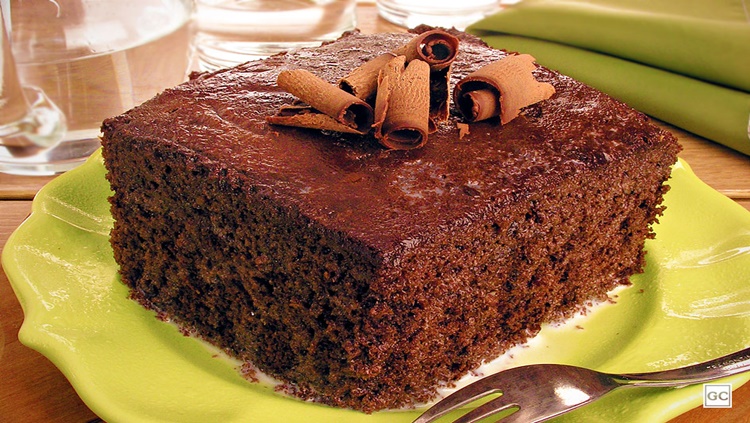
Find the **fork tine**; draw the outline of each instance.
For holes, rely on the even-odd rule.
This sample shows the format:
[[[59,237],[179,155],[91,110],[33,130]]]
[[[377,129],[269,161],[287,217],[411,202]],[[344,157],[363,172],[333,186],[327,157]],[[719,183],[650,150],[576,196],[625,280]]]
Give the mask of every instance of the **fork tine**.
[[[519,406],[515,402],[503,395],[485,403],[466,413],[454,421],[454,423],[472,423],[477,422],[485,418],[501,412]]]
[[[485,396],[499,392],[499,390],[490,386],[485,386],[479,384],[481,381],[467,386],[458,390],[434,404],[417,419],[412,423],[429,423],[460,407]]]

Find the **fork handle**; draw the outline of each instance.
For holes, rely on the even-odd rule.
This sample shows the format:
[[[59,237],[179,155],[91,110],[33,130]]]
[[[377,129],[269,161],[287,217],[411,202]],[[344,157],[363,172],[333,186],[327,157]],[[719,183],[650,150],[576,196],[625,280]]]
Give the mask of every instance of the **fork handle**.
[[[745,349],[708,361],[684,367],[663,371],[644,373],[634,373],[618,375],[611,375],[623,385],[650,387],[680,387],[714,380],[744,372],[750,370],[750,347]]]

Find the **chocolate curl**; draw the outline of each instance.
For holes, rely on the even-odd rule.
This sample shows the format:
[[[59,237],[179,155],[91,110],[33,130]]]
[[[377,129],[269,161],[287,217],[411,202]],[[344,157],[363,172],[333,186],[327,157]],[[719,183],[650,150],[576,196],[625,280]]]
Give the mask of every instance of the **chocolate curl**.
[[[362,134],[361,131],[339,122],[333,118],[316,110],[309,106],[305,105],[291,105],[281,107],[275,116],[267,117],[267,121],[272,124],[333,131],[345,133]]]
[[[361,99],[368,100],[374,94],[377,89],[379,70],[385,66],[387,62],[397,55],[405,56],[407,62],[417,59],[424,61],[429,64],[431,69],[430,84],[430,115],[432,119],[431,128],[435,128],[437,122],[444,121],[449,117],[450,93],[449,85],[451,65],[457,54],[459,43],[458,38],[441,29],[435,29],[423,33],[416,36],[408,43],[399,48],[392,53],[388,53],[378,56],[362,65],[340,80],[339,87]]]
[[[433,126],[436,126],[437,122],[447,121],[450,113],[450,76],[451,66],[431,72],[430,77],[430,115]]]
[[[413,38],[410,42],[395,51],[394,54],[406,56],[407,62],[418,59],[425,61],[433,71],[446,68],[451,65],[457,54],[459,43],[459,39],[446,31],[441,29],[434,29],[422,33]]]
[[[380,71],[395,55],[391,53],[385,53],[366,62],[352,71],[346,76],[339,81],[339,87],[343,90],[363,100],[369,99],[377,90],[378,82],[378,78]]]
[[[417,59],[423,60],[430,65],[431,72],[430,79],[430,114],[433,126],[436,126],[437,122],[445,121],[449,117],[450,95],[450,80],[451,66],[458,52],[459,44],[458,38],[442,29],[434,29],[422,33],[413,38],[410,42],[398,49],[393,53],[405,55],[408,62]]]
[[[281,71],[277,79],[277,85],[313,108],[332,118],[339,123],[353,129],[358,133],[363,134],[369,131],[373,122],[373,110],[367,103],[303,69]]]
[[[382,128],[384,124],[389,107],[390,96],[397,83],[399,78],[406,66],[406,60],[405,56],[396,56],[389,61],[379,72],[377,83],[377,91],[374,110],[374,122],[373,124],[374,134],[377,139],[382,139]]]
[[[375,114],[375,135],[382,145],[390,149],[403,150],[418,148],[425,144],[430,130],[429,103],[429,89],[430,67],[425,61],[415,60],[406,65],[406,57],[398,56],[390,61],[381,71],[376,99]]]
[[[550,84],[537,81],[532,73],[536,68],[534,56],[526,54],[510,56],[487,65],[473,72],[457,83],[454,92],[454,97],[460,111],[466,120],[472,122],[488,119],[499,115],[501,124],[506,124],[519,115],[521,109],[530,105],[549,98],[555,93],[554,87]]]

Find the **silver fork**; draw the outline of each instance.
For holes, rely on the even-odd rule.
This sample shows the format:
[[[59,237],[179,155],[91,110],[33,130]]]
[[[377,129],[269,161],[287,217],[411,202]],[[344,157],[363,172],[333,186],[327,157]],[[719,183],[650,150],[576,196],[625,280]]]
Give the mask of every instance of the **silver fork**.
[[[610,374],[574,366],[553,364],[537,364],[513,368],[488,376],[462,388],[438,402],[421,415],[414,423],[429,423],[462,406],[489,395],[500,393],[499,397],[488,401],[458,418],[454,423],[472,423],[506,410],[518,409],[515,413],[501,419],[503,423],[512,422],[542,422],[590,403],[615,389],[623,387],[681,387],[714,380],[750,370],[750,347],[740,351],[706,362],[670,370],[646,373]]]

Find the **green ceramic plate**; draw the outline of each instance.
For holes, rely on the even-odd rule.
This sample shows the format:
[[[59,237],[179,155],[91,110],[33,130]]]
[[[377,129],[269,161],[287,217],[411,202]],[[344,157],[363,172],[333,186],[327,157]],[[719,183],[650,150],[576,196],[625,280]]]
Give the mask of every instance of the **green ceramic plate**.
[[[303,402],[276,394],[272,389],[242,379],[229,361],[218,357],[201,342],[186,336],[127,298],[127,289],[119,283],[107,236],[112,222],[106,199],[110,192],[98,153],[84,165],[53,180],[35,198],[32,215],[14,232],[4,249],[2,263],[26,315],[19,336],[20,341],[48,357],[63,372],[89,407],[108,422],[292,422],[409,422],[417,416],[418,411],[382,412],[370,415]],[[633,286],[618,291],[614,303],[598,306],[589,314],[561,326],[544,328],[539,337],[513,354],[510,365],[541,361],[583,365],[607,371],[640,372],[670,368],[709,359],[750,345],[750,213],[700,182],[682,161],[675,166],[667,199],[668,211],[656,228],[657,238],[647,243],[647,272],[633,278]],[[616,392],[561,419],[573,422],[628,422],[665,421],[703,403],[701,386],[682,389],[631,389]],[[749,379],[749,374],[727,379],[736,388]]]

